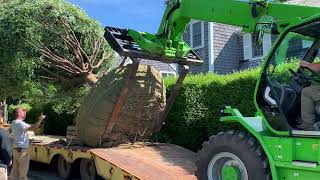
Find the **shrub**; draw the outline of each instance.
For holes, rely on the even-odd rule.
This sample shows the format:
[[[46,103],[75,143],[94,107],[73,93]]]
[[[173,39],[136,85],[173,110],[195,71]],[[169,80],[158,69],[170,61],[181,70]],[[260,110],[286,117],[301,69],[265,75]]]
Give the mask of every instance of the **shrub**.
[[[176,144],[194,151],[200,148],[203,142],[208,139],[208,137],[221,131],[232,128],[237,128],[237,126],[230,127],[230,124],[221,123],[219,120],[220,116],[221,118],[220,109],[227,105],[238,108],[245,115],[250,116],[254,115],[255,110],[253,102],[253,96],[255,85],[258,75],[259,69],[247,71],[226,75],[206,74],[192,75],[188,76],[184,82],[179,94],[167,118],[166,123],[159,134],[159,141]],[[169,78],[165,80],[167,87],[168,94],[175,83],[175,78]]]

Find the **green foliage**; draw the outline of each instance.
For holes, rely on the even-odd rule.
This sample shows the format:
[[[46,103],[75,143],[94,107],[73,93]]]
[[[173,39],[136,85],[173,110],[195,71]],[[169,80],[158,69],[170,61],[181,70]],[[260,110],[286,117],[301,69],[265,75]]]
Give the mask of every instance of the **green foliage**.
[[[37,120],[40,113],[42,112],[47,116],[45,121],[44,128],[44,132],[45,134],[54,135],[58,135],[65,136],[66,134],[67,126],[72,125],[74,117],[74,115],[73,114],[69,114],[65,111],[60,111],[62,112],[58,113],[54,110],[54,106],[53,106],[49,104],[45,106],[44,107],[40,112],[40,108],[38,111],[30,112],[28,116],[33,115],[36,117],[32,119],[34,119]]]
[[[0,76],[6,78],[1,78],[0,83],[0,98],[7,97],[19,97],[23,96],[32,103],[37,102],[45,104],[55,100],[53,105],[60,109],[66,109],[73,113],[78,106],[82,96],[89,89],[87,83],[92,83],[92,78],[87,78],[91,75],[98,77],[110,69],[114,59],[114,54],[112,49],[103,38],[104,30],[97,21],[90,18],[86,13],[76,6],[69,3],[63,0],[13,0],[0,3]]]
[[[0,70],[1,68],[0,75],[0,99],[4,99],[7,97],[20,97],[24,90],[24,86],[23,85],[26,80],[30,80],[33,73],[33,69],[37,66],[36,65],[33,61],[33,60],[28,61],[18,60],[11,58],[5,58],[0,60]]]
[[[220,122],[221,112],[220,114],[220,109],[226,106],[231,106],[234,108],[238,108],[244,116],[254,116],[256,111],[254,104],[254,93],[256,82],[259,76],[260,68],[226,75],[208,74],[192,75],[188,76],[184,82],[180,92],[167,118],[166,123],[158,136],[160,141],[179,145],[188,149],[195,151],[201,148],[202,143],[208,139],[212,135],[214,135],[222,131],[241,128],[238,124],[228,124]],[[296,67],[297,63],[286,64],[277,66],[274,74],[276,79],[285,79],[292,78],[288,71],[289,67],[293,68]],[[167,88],[167,92],[169,93],[175,83],[176,78],[167,78],[165,81]]]
[[[77,88],[66,91],[62,88],[49,83],[41,82],[25,81],[24,84],[24,93],[23,91],[24,100],[35,106],[39,107],[44,106],[49,103],[52,107],[54,111],[58,113],[65,112],[69,114],[73,114],[80,105],[82,101],[83,97],[85,97],[91,88],[91,87],[87,85],[83,85]]]
[[[26,111],[30,111],[32,108],[30,104],[28,104],[24,103],[26,104],[11,105],[9,105],[8,112],[9,114],[13,116],[16,109],[18,108],[22,108],[28,110]]]

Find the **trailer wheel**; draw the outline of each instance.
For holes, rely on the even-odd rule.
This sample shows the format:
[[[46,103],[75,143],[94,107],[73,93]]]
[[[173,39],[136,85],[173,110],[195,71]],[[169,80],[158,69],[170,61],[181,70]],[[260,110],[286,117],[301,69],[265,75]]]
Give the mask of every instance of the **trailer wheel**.
[[[82,159],[80,163],[80,171],[81,179],[84,180],[94,180],[98,178],[98,177],[95,165],[93,160]]]
[[[225,179],[258,180],[269,180],[271,179],[268,161],[260,145],[255,138],[245,133],[238,131],[229,131],[220,133],[216,136],[212,136],[208,142],[203,143],[203,147],[201,151],[198,152],[198,159],[196,163],[197,169],[196,174],[199,180],[220,180]]]
[[[72,170],[72,165],[66,161],[64,157],[60,155],[58,158],[57,164],[57,168],[59,176],[64,179],[68,179],[70,178],[72,173],[71,174]]]

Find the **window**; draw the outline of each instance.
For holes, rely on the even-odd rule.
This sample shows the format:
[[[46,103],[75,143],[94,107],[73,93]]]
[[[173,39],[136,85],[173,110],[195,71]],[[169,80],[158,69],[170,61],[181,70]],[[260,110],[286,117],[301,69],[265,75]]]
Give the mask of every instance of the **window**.
[[[252,39],[252,58],[258,58],[263,56],[263,46],[262,42],[260,45],[254,38],[250,38]]]
[[[163,77],[167,77],[176,76],[176,73],[174,72],[166,71],[162,71],[160,72],[162,76]]]
[[[244,60],[253,60],[260,59],[266,56],[269,52],[271,48],[272,43],[270,34],[265,34],[263,37],[263,39],[262,44],[258,44],[254,39],[252,35],[253,34],[248,33],[243,35],[243,46]]]
[[[195,22],[191,22],[190,27],[190,42],[191,48],[196,49],[203,48],[204,46],[204,22],[200,21],[193,21]]]

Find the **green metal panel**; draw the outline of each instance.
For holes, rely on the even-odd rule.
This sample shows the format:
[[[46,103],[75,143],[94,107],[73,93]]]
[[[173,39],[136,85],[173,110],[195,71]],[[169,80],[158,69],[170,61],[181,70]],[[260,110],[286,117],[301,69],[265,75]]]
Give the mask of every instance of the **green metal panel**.
[[[315,138],[296,138],[292,139],[294,140],[293,155],[294,155],[293,159],[296,160],[307,161],[314,162],[318,162],[319,160],[319,139]]]
[[[267,145],[267,146],[271,153],[273,158],[275,161],[292,162],[292,147],[293,149],[292,143],[292,139],[282,138],[277,137],[263,136],[264,141]]]
[[[280,157],[279,155],[279,161],[290,162],[292,162],[292,153],[293,145],[291,144],[293,144],[292,140],[294,139],[282,138],[281,137],[280,142],[278,146],[279,152]]]
[[[315,138],[305,138],[285,137],[281,137],[263,136],[263,139],[271,153],[274,160],[283,162],[302,161],[313,162],[318,163],[319,161],[319,139]]]
[[[281,180],[285,179],[286,180],[319,180],[320,174],[320,169],[319,167],[311,169],[301,168],[297,168],[293,167],[289,164],[282,164],[276,167],[278,174],[278,175],[277,179]]]

